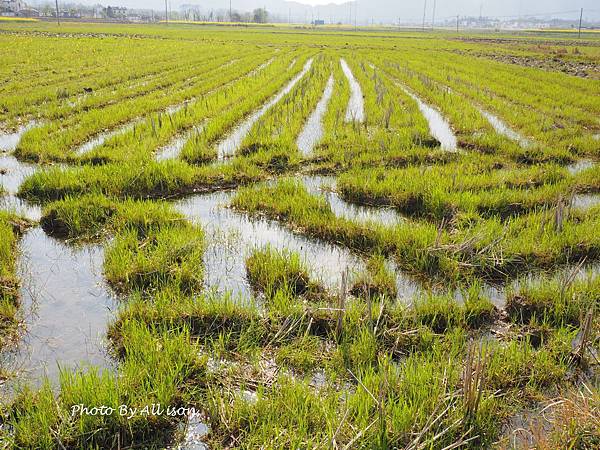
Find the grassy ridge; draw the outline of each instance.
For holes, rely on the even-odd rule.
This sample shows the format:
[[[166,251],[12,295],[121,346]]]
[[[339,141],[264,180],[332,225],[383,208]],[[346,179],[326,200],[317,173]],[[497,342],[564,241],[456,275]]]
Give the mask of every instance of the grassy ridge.
[[[0,212],[0,350],[2,350],[16,333],[16,329],[18,317],[19,299],[19,281],[17,277],[17,241],[19,234],[23,232],[24,224],[18,218],[8,213]],[[0,366],[0,380],[3,376],[2,369]]]

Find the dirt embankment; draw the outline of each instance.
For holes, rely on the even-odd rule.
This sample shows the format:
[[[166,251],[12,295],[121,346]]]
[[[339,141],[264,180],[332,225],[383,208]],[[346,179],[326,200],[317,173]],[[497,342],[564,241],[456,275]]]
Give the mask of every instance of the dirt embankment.
[[[556,71],[583,78],[600,79],[600,64],[589,61],[576,61],[564,58],[559,55],[554,55],[546,57],[538,57],[503,54],[495,54],[487,52],[466,51],[456,50],[454,52],[459,54],[490,59],[504,63],[536,68],[548,71]]]

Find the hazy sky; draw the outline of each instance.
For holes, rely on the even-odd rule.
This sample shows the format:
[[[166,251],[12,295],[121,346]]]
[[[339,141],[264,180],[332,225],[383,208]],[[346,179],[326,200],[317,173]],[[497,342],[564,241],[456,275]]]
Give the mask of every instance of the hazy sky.
[[[544,13],[543,19],[553,17],[569,19],[579,18],[578,9],[584,7],[584,18],[600,19],[600,0],[359,0],[357,9],[359,21],[370,19],[381,21],[415,21],[422,20],[424,2],[427,1],[427,17],[432,18],[434,1],[436,5],[435,17],[439,19],[460,16],[478,16],[481,9],[483,16],[513,16]],[[345,0],[296,0],[292,3],[286,3],[282,0],[231,0],[233,8],[244,11],[263,6],[274,12],[287,15],[289,8],[293,14],[305,16],[305,11],[312,6],[317,6],[313,11],[320,10],[323,18],[330,17],[334,20],[340,20],[338,16],[347,17],[346,11],[355,10]],[[92,4],[98,3],[141,8],[153,8],[159,10],[164,9],[164,0],[59,0],[59,3],[70,1]],[[229,0],[166,0],[171,2],[171,8],[176,11],[182,3],[198,5],[204,9],[229,9]],[[344,5],[335,7],[322,6],[333,4]]]

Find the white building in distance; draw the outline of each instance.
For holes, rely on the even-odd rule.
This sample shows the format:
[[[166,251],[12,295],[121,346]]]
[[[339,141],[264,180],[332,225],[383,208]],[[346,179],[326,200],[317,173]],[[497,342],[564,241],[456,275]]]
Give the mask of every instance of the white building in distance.
[[[27,8],[27,4],[22,0],[0,0],[0,12],[16,14],[21,10]]]

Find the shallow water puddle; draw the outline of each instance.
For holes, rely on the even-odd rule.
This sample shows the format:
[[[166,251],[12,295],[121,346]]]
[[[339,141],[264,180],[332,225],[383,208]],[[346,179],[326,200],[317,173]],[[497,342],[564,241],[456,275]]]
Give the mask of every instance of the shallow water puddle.
[[[323,196],[336,216],[363,223],[366,222],[374,222],[389,226],[404,220],[398,212],[391,208],[358,205],[345,201],[333,188],[335,185],[335,177],[331,176],[303,176],[302,182],[311,194]]]
[[[578,161],[567,166],[566,168],[570,174],[574,175],[591,168],[595,165],[594,161],[587,159],[583,159]]]
[[[20,292],[25,324],[25,332],[15,349],[8,354],[8,368],[16,373],[16,378],[20,381],[26,380],[35,385],[41,385],[43,375],[47,374],[51,382],[56,383],[59,377],[58,364],[62,368],[84,368],[91,364],[101,368],[112,367],[111,359],[106,353],[104,341],[108,322],[114,317],[112,311],[116,306],[116,300],[110,292],[102,276],[103,247],[92,245],[74,248],[45,234],[39,226],[26,232],[20,241],[19,275],[22,285]]]
[[[346,122],[364,122],[364,101],[360,85],[355,78],[350,68],[344,59],[340,59],[342,70],[350,85],[351,93],[346,112],[346,116],[345,118]]]
[[[182,134],[177,136],[167,145],[159,149],[155,157],[156,161],[163,161],[169,159],[174,159],[178,157],[188,140],[194,136],[194,134],[197,134],[201,132],[203,127],[199,126],[194,126],[192,129]]]
[[[245,262],[253,249],[269,245],[275,248],[298,252],[311,270],[311,276],[320,281],[330,290],[338,290],[341,283],[342,273],[347,267],[351,275],[365,271],[365,263],[360,257],[344,247],[332,245],[322,241],[295,234],[275,221],[250,218],[245,214],[226,207],[235,193],[231,192],[220,192],[183,199],[175,204],[177,209],[191,221],[201,224],[206,232],[208,245],[204,257],[206,287],[221,293],[231,292],[234,298],[251,298],[252,290],[246,278]],[[351,205],[332,193],[329,202],[335,212],[349,218],[378,221],[389,224],[402,218],[394,211],[380,210],[374,208]],[[415,294],[423,291],[422,285],[400,270],[390,259],[387,263],[389,269],[395,274],[399,299],[410,299]],[[322,194],[321,187],[334,179],[326,177],[307,177],[303,179],[310,192]]]
[[[186,423],[182,424],[181,431],[184,431],[184,436],[182,441],[174,446],[169,448],[180,450],[208,450],[208,446],[203,441],[210,431],[210,429],[202,415],[196,412],[188,415]]]
[[[599,204],[600,204],[600,194],[581,194],[579,195],[574,195],[571,200],[571,207],[577,209],[586,210],[591,208]]]
[[[103,132],[97,135],[83,144],[78,147],[75,151],[76,154],[80,156],[92,150],[97,147],[101,146],[105,142],[111,138],[118,135],[126,133],[130,131],[138,124],[143,120],[137,119],[117,128],[109,131]]]
[[[512,129],[498,117],[491,113],[481,109],[480,110],[481,113],[492,126],[497,133],[506,137],[511,140],[520,144],[521,146],[526,148],[532,145],[531,141],[524,137],[520,134]]]
[[[33,128],[37,125],[37,121],[33,121],[29,123],[20,127],[14,132],[8,132],[4,133],[0,132],[0,152],[10,152],[15,150],[23,134],[27,131]]]
[[[248,133],[256,122],[272,107],[281,100],[284,96],[290,92],[293,88],[304,76],[312,66],[313,60],[311,57],[306,63],[301,71],[280,91],[259,109],[243,122],[225,139],[218,145],[218,158],[223,159],[224,157],[233,155],[237,150],[241,144],[243,139]]]
[[[322,123],[322,119],[327,109],[327,106],[332,96],[334,81],[333,76],[330,76],[323,93],[322,97],[309,117],[303,129],[297,139],[297,145],[299,149],[304,156],[311,154],[315,146],[320,140],[322,137],[324,132]]]
[[[245,261],[253,249],[262,247],[269,244],[278,249],[285,249],[298,252],[304,259],[313,272],[312,276],[321,281],[330,289],[336,289],[340,287],[342,273],[347,267],[352,272],[364,269],[364,262],[348,250],[294,234],[276,222],[262,219],[250,219],[246,214],[240,213],[226,207],[233,196],[234,192],[219,192],[211,194],[192,197],[176,202],[177,209],[191,221],[200,223],[206,232],[208,245],[203,258],[206,270],[205,279],[206,286],[220,293],[231,292],[234,297],[241,296],[248,298],[252,297],[252,291],[246,277]],[[313,268],[316,261],[319,265]]]
[[[41,206],[31,204],[17,197],[16,195],[23,180],[38,169],[35,165],[20,162],[12,155],[0,153],[0,185],[5,190],[4,195],[0,194],[0,209],[11,211],[23,217],[33,220],[39,220],[41,216]]]
[[[398,83],[398,86],[408,95],[417,102],[419,109],[427,121],[432,136],[440,142],[442,148],[446,150],[457,150],[457,139],[453,132],[449,123],[444,118],[438,110],[425,103],[415,94],[403,85]]]
[[[21,199],[16,196],[20,186],[25,178],[34,173],[37,169],[36,165],[26,163],[18,161],[13,155],[8,153],[16,148],[24,132],[33,127],[36,123],[32,122],[29,125],[22,127],[16,132],[8,134],[0,134],[0,185],[4,191],[4,195],[0,192],[0,209],[11,211],[19,215],[32,220],[39,220],[41,216],[41,207],[30,204]]]

